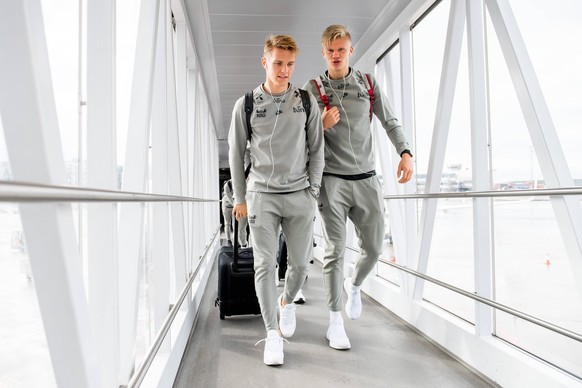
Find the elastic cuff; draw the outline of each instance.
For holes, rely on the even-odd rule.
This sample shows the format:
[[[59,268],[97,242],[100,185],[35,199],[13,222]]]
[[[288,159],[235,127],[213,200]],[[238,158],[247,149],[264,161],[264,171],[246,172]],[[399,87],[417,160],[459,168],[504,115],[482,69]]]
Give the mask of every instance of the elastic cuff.
[[[410,150],[406,149],[404,150],[400,153],[401,158],[403,155],[404,154],[409,154],[412,159],[413,155]]]

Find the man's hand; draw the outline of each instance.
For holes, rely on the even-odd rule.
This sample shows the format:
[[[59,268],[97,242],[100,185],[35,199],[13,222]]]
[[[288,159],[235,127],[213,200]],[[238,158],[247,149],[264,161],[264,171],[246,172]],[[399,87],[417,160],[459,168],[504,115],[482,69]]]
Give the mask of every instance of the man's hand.
[[[322,114],[322,120],[324,131],[328,130],[340,121],[340,113],[337,107],[330,108],[332,109],[325,108]]]
[[[247,217],[247,207],[246,203],[244,204],[236,204],[234,207],[232,212],[233,216],[235,216],[236,219],[239,220],[242,218]]]
[[[398,166],[397,174],[397,178],[399,178],[398,183],[405,183],[409,181],[412,177],[413,173],[413,167],[412,158],[408,153],[404,153]]]

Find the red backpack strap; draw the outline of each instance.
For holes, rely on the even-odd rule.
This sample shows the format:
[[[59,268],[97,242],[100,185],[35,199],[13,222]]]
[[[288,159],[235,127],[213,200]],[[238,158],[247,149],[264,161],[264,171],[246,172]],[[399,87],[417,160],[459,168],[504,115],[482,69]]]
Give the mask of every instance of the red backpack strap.
[[[321,99],[326,109],[330,109],[330,103],[325,91],[325,89],[322,83],[320,78],[319,77],[311,80],[314,84],[318,90]]]
[[[360,76],[364,82],[365,87],[367,90],[369,95],[370,105],[369,113],[370,117],[370,121],[372,121],[373,115],[373,104],[375,100],[374,90],[372,85],[371,78],[369,73],[365,73],[365,77],[359,70],[358,72]]]

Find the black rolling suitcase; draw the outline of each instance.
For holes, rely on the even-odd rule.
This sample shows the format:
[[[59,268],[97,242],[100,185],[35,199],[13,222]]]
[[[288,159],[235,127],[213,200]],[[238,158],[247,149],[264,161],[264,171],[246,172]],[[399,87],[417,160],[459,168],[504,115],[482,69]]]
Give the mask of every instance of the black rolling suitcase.
[[[281,230],[279,237],[278,250],[277,255],[278,275],[278,279],[281,280],[285,279],[285,277],[288,265],[288,253],[286,239],[284,234]],[[316,244],[314,239],[313,245],[315,248]],[[309,263],[313,264],[313,258]]]
[[[281,230],[279,237],[278,250],[277,256],[278,272],[278,279],[280,280],[285,279],[285,275],[287,270],[287,246],[285,236]]]
[[[227,316],[251,314],[260,314],[260,306],[255,292],[254,277],[254,266],[253,252],[252,248],[240,248],[238,242],[238,221],[235,220],[233,247],[223,246],[218,252],[218,295],[215,304],[219,307],[220,319],[224,319]]]

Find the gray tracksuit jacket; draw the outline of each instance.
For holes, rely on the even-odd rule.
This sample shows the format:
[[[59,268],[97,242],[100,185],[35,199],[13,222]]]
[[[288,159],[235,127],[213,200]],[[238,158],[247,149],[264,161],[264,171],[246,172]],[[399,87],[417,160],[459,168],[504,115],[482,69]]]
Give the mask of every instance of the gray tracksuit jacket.
[[[312,194],[318,195],[320,186],[324,163],[323,147],[324,143],[321,115],[315,97],[310,95],[312,109],[306,124],[306,116],[298,89],[290,84],[286,92],[272,96],[260,86],[253,91],[254,103],[251,119],[252,132],[250,146],[251,169],[247,181],[244,175],[244,155],[247,144],[248,137],[244,104],[244,96],[238,99],[234,106],[228,139],[229,145],[229,161],[233,186],[235,204],[245,203],[246,190],[269,193],[287,193],[309,188]]]
[[[335,80],[329,80],[325,73],[320,76],[331,107],[337,106],[340,112],[340,120],[336,125],[325,132],[325,172],[340,175],[356,175],[375,170],[374,147],[369,112],[370,104],[369,95],[364,82],[357,72],[350,68],[350,72],[345,79]],[[381,91],[374,76],[370,75],[374,92],[373,114],[378,118],[399,155],[406,149],[411,149],[406,137],[387,100]],[[317,88],[311,80],[303,86],[316,97],[320,110],[323,111],[324,106]],[[363,77],[366,73],[361,73]]]

